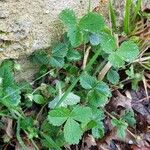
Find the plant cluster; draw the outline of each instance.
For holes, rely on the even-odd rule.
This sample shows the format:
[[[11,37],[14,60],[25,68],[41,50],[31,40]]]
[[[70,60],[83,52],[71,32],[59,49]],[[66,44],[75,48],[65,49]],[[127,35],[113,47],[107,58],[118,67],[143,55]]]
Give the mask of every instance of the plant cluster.
[[[27,148],[21,135],[26,135],[28,139],[30,139],[35,148],[38,149],[37,141],[41,141],[42,147],[60,150],[65,144],[78,144],[84,133],[89,132],[97,139],[104,137],[106,131],[104,125],[104,120],[107,114],[105,108],[109,101],[112,95],[112,87],[122,88],[123,85],[120,81],[119,70],[126,70],[127,79],[132,79],[132,86],[135,90],[142,77],[137,73],[135,73],[133,61],[137,59],[140,52],[139,49],[139,43],[131,36],[120,42],[118,36],[115,32],[116,27],[114,13],[110,2],[110,7],[112,26],[112,30],[108,28],[102,15],[95,12],[89,12],[79,20],[73,11],[68,9],[64,10],[60,13],[60,19],[66,28],[67,29],[61,42],[59,42],[51,48],[44,50],[40,50],[34,53],[31,57],[32,61],[40,66],[39,72],[36,75],[36,80],[32,82],[32,84],[25,82],[16,83],[14,77],[14,71],[18,70],[18,65],[9,60],[3,62],[0,67],[0,98],[1,108],[0,116],[9,117],[16,121],[15,127],[16,129],[16,137],[23,150]],[[135,125],[134,113],[132,109],[128,109],[118,118],[110,115],[112,124],[117,130],[117,137],[124,138],[128,127],[134,127]],[[124,31],[127,35],[129,31],[128,16],[125,16]],[[9,137],[5,137],[4,141],[10,141]],[[28,115],[29,109],[33,109],[32,113]],[[104,67],[106,69],[102,71]]]

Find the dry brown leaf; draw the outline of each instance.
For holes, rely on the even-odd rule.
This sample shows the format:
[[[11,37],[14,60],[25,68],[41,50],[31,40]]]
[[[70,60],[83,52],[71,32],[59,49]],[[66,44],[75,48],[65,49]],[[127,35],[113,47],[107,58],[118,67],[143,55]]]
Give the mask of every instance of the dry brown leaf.
[[[93,136],[89,134],[85,136],[82,142],[83,142],[82,146],[82,150],[93,150],[91,149],[95,150],[98,150],[97,144]]]
[[[130,99],[127,97],[123,95],[118,91],[116,91],[115,96],[113,96],[111,100],[107,105],[107,109],[113,111],[119,107],[120,106],[127,109],[132,109],[131,104],[131,99]]]
[[[4,124],[5,124],[4,129],[4,130],[9,138],[11,139],[13,136],[13,129],[12,128],[13,124],[13,120],[9,118],[4,117],[1,119]]]

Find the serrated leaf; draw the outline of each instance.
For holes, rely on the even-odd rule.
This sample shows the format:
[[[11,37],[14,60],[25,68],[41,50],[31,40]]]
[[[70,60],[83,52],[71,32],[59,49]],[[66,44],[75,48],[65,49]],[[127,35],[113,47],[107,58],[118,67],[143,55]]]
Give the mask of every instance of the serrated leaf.
[[[49,61],[49,65],[53,66],[51,67],[62,68],[64,65],[64,58],[62,57],[54,57],[54,56],[50,58]]]
[[[113,52],[113,53],[109,55],[108,59],[112,65],[114,67],[118,68],[123,67],[125,63],[122,59],[118,54],[117,52]]]
[[[64,58],[67,54],[68,49],[66,44],[62,43],[58,43],[55,47],[52,48],[52,53],[49,57],[49,65],[53,66],[51,67],[62,68],[64,64]]]
[[[110,83],[115,84],[117,84],[118,83],[120,78],[118,72],[112,69],[110,69],[107,74],[107,79]]]
[[[15,86],[9,87],[9,86],[4,89],[3,92],[4,97],[0,99],[2,100],[1,101],[5,106],[10,107],[17,106],[20,102],[21,96],[20,95],[21,93],[17,86],[13,85]]]
[[[92,112],[91,108],[87,107],[80,106],[76,106],[76,108],[75,106],[71,113],[71,117],[75,120],[81,122],[86,122],[90,121],[90,120],[92,116]]]
[[[45,102],[45,100],[43,96],[39,94],[34,94],[33,96],[33,100],[38,104],[44,104]]]
[[[80,97],[77,95],[71,92],[72,93],[69,93],[65,99],[60,105],[60,107],[67,107],[69,105],[74,105],[80,102]],[[64,94],[62,94],[62,96],[58,96],[53,100],[50,102],[49,103],[49,108],[54,108],[60,100],[61,99]]]
[[[67,9],[63,10],[60,14],[59,17],[65,25],[69,26],[70,27],[75,25],[76,23],[76,17],[74,11],[69,9]]]
[[[128,124],[124,121],[120,119],[121,120],[113,119],[112,118],[111,122],[114,127],[116,127],[117,131],[117,136],[120,138],[125,138],[126,134],[126,130],[128,126]]]
[[[4,88],[10,86],[12,86],[14,83],[13,70],[12,72],[13,66],[13,62],[9,60],[7,60],[3,62],[0,67],[0,77],[2,81],[2,83],[1,83],[3,87]]]
[[[117,45],[116,42],[115,37],[109,34],[102,32],[99,34],[100,43],[102,50],[107,53],[111,53],[117,49]]]
[[[67,59],[70,61],[79,61],[81,59],[81,55],[77,50],[71,49],[70,49],[67,54]]]
[[[63,43],[59,43],[53,47],[52,50],[52,56],[55,57],[65,57],[67,54],[68,49],[66,44]]]
[[[53,110],[50,111],[48,115],[48,119],[49,123],[50,123],[55,126],[59,126],[63,124],[69,117],[70,113],[70,112],[71,111],[66,108],[62,108],[64,107],[60,108],[57,108]]]
[[[105,95],[96,90],[93,90],[89,91],[89,92],[87,96],[88,96],[87,99],[88,97],[88,101],[91,105],[96,107],[103,106],[107,103],[108,99],[109,98]]]
[[[75,121],[73,119],[69,118],[64,126],[64,135],[65,139],[68,144],[78,144],[80,139],[81,139],[82,131],[79,124]]]
[[[127,42],[123,42],[119,48],[118,47],[117,53],[123,60],[127,62],[131,62],[136,59],[139,53],[139,48],[138,47],[134,42],[130,41],[125,41]]]
[[[95,88],[97,91],[104,95],[108,97],[111,95],[111,92],[108,85],[104,82],[103,81],[99,81]]]
[[[91,76],[86,73],[84,74],[80,77],[80,85],[85,89],[91,89],[95,87],[97,83],[97,82],[96,78],[95,78]]]
[[[83,30],[85,31],[92,32],[96,33],[103,29],[105,25],[104,20],[102,16],[96,13],[92,12],[89,13],[82,18],[81,19],[79,23],[79,27]]]
[[[128,111],[127,111],[123,114],[122,119],[126,121],[131,127],[135,127],[136,121],[134,115],[134,111],[132,110]]]
[[[67,35],[69,38],[70,42],[72,46],[73,47],[77,47],[81,45],[83,40],[83,35],[79,28],[76,26],[74,26],[70,28],[69,27]]]
[[[41,65],[47,65],[49,63],[49,59],[48,55],[45,51],[41,50],[37,52],[36,52],[31,56],[33,57],[31,57],[33,62]]]
[[[104,126],[102,121],[100,121],[97,125],[96,127],[92,128],[92,133],[93,137],[99,139],[97,138],[102,138],[103,137],[105,132],[104,131]]]

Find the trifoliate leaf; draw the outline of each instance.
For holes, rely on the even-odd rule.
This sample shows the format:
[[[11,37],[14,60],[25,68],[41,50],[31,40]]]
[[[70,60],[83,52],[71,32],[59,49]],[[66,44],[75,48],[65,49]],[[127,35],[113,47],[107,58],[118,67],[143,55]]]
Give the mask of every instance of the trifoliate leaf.
[[[43,96],[39,94],[34,94],[33,97],[34,102],[38,104],[44,104],[45,102],[45,100]]]
[[[81,55],[77,50],[71,49],[70,49],[67,54],[67,59],[70,61],[79,61],[81,59]]]
[[[116,119],[112,119],[111,122],[114,127],[116,127],[117,131],[117,136],[120,138],[125,138],[126,134],[126,130],[128,126],[128,124],[124,121],[122,119],[118,120]]]
[[[124,115],[123,113],[122,119],[126,121],[131,127],[135,127],[136,121],[134,115],[134,111],[132,110],[128,110],[130,111],[125,111]]]
[[[79,124],[75,121],[73,119],[69,118],[64,126],[64,135],[65,139],[68,144],[78,144],[80,139],[81,139],[82,131]]]
[[[92,112],[91,108],[87,107],[80,106],[76,106],[76,108],[75,106],[71,113],[71,117],[75,120],[81,122],[86,122],[90,121],[90,120],[92,116]]]
[[[83,35],[79,28],[75,26],[68,29],[68,34],[67,35],[69,38],[70,44],[71,42],[72,47],[77,47],[81,45],[83,40]]]
[[[117,49],[117,45],[116,42],[115,37],[109,34],[102,32],[99,34],[99,39],[102,50],[107,53],[111,53]]]
[[[122,59],[118,54],[117,52],[112,52],[114,53],[110,54],[108,58],[113,67],[119,68],[124,66],[124,62],[125,63]]]
[[[70,111],[69,109],[65,108],[56,108],[55,110],[51,110],[49,113],[48,118],[49,123],[50,123],[56,126],[60,126],[61,125],[65,122],[66,122],[64,126],[64,136],[67,143],[72,144],[76,144],[78,143],[80,138],[81,138],[82,132],[81,128],[79,123],[87,124],[91,119],[92,115],[92,112],[90,108],[88,107],[79,106],[75,106],[71,112]]]
[[[62,108],[64,107],[60,108],[57,108],[53,110],[50,111],[48,115],[48,119],[49,123],[50,123],[55,126],[59,126],[63,124],[69,117],[70,113],[70,112],[71,111],[66,108]]]
[[[96,78],[95,78],[91,76],[86,73],[84,74],[80,77],[80,82],[81,86],[85,89],[91,89],[95,87],[97,83],[97,82]]]
[[[125,41],[127,42],[123,42],[117,51],[118,54],[124,61],[128,62],[132,62],[135,58],[136,59],[139,53],[139,49],[137,45],[132,41]]]
[[[74,11],[69,9],[66,9],[61,12],[59,17],[64,24],[69,27],[74,26],[76,23],[76,17]]]
[[[107,79],[110,83],[115,84],[117,84],[118,83],[120,78],[118,72],[112,69],[110,69],[107,74]]]
[[[69,93],[65,99],[60,105],[60,107],[67,107],[69,105],[74,105],[80,102],[80,97],[77,95],[71,92],[72,93]],[[54,108],[60,100],[64,94],[60,95],[62,96],[57,96],[55,99],[50,102],[49,103],[49,108]]]
[[[88,96],[88,101],[91,105],[96,107],[103,106],[107,103],[108,97],[105,95],[94,89],[94,90],[89,91]]]
[[[96,33],[103,29],[105,25],[104,20],[102,16],[96,13],[92,12],[89,13],[82,18],[81,19],[79,23],[79,27],[83,30],[85,31],[92,32]]]

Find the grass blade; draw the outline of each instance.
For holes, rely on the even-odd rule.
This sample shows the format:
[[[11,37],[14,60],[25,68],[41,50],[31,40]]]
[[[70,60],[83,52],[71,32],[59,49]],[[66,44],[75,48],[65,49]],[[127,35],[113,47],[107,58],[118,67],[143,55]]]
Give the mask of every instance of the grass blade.
[[[127,35],[130,31],[130,16],[132,3],[131,0],[126,0],[125,7],[124,21],[124,31]]]
[[[112,30],[115,31],[117,30],[116,21],[116,17],[115,12],[113,8],[112,0],[109,0],[109,17],[111,22]]]
[[[142,0],[137,0],[136,5],[134,9],[133,21],[133,23],[136,18],[138,14],[141,9],[141,6]]]

